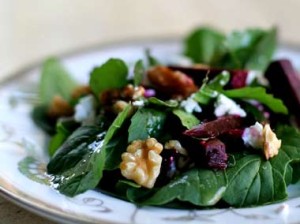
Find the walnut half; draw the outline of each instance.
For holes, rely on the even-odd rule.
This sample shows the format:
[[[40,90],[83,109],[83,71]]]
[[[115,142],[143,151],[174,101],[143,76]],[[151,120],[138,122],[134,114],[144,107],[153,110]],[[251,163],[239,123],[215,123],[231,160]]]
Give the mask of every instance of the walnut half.
[[[162,161],[162,157],[160,155],[164,147],[154,138],[149,138],[145,140],[134,140],[127,148],[127,152],[122,153],[122,161],[120,165],[121,174],[128,179],[135,181],[138,184],[144,187],[149,188],[153,187],[158,176],[159,175]]]

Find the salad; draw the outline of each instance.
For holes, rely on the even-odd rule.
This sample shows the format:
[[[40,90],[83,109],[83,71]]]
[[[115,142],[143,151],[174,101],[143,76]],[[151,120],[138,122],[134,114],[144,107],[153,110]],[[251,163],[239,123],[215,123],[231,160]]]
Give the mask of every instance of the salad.
[[[108,58],[106,62],[92,69],[88,84],[78,84],[56,58],[47,59],[43,65],[39,90],[41,103],[32,110],[32,118],[50,137],[48,148],[50,159],[46,169],[52,180],[52,186],[61,193],[71,197],[91,189],[140,205],[148,205],[181,208],[232,207],[245,207],[263,205],[285,200],[288,196],[287,189],[288,185],[297,183],[300,178],[300,133],[298,128],[300,123],[300,80],[291,63],[285,59],[272,61],[276,46],[276,30],[249,29],[225,34],[210,27],[200,27],[187,35],[182,42],[183,50],[182,55],[174,62],[166,64],[159,61],[151,53],[149,49],[145,49],[145,57],[135,62],[133,67],[119,58]]]

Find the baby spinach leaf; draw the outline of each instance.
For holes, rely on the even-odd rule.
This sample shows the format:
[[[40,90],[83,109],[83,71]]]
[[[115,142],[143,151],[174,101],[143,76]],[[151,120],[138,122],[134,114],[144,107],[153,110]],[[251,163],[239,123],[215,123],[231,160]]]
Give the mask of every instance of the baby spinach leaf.
[[[49,58],[43,63],[42,70],[40,85],[39,89],[41,102],[42,104],[49,105],[52,100],[54,96],[58,95],[62,97],[63,99],[68,100],[69,100],[71,96],[71,92],[73,91],[77,84],[76,83],[72,78],[70,74],[64,67],[57,58]]]
[[[180,109],[176,109],[172,111],[174,115],[176,115],[180,120],[182,124],[182,125],[188,129],[190,129],[195,126],[199,124],[200,122],[197,117],[196,118],[193,114],[185,112],[185,111]]]
[[[49,173],[54,175],[54,182],[57,189],[62,193],[69,196],[73,196],[81,193],[87,190],[92,189],[96,186],[102,177],[103,171],[105,164],[107,146],[116,132],[123,124],[131,111],[131,106],[127,106],[117,117],[113,122],[107,131],[108,132],[103,131],[103,127],[91,126],[82,126],[79,130],[74,132],[64,144],[61,149],[59,149],[50,162],[47,167]]]
[[[222,197],[226,189],[227,180],[224,171],[216,171],[205,169],[192,169],[183,174],[179,177],[172,181],[168,184],[158,189],[154,194],[147,193],[140,195],[142,189],[130,188],[127,195],[130,200],[138,200],[143,205],[162,205],[173,201],[177,199],[181,201],[189,202],[195,205],[202,206],[211,206],[216,204]],[[141,200],[144,198],[146,200]]]
[[[266,93],[266,89],[262,87],[246,87],[242,88],[222,91],[223,94],[230,98],[234,98],[238,99],[249,100],[249,99],[256,100],[270,108],[273,112],[277,113],[288,114],[288,109],[280,99],[273,97],[273,95]]]
[[[263,34],[257,42],[253,45],[252,44],[251,52],[248,56],[247,60],[244,67],[245,69],[260,70],[262,71],[266,69],[272,58],[276,48],[277,43],[276,42],[276,33],[277,33],[275,28],[274,28],[270,30],[263,33]]]
[[[128,134],[127,131],[128,126],[124,126],[126,127],[123,127],[115,133],[111,140],[108,143],[106,147],[106,153],[105,170],[113,170],[119,168],[119,166],[121,162],[121,154],[126,151],[127,145]]]
[[[56,151],[64,142],[72,133],[77,127],[78,129],[79,124],[72,119],[66,118],[67,119],[62,119],[57,122],[56,127],[56,133],[51,139],[49,143],[48,150],[50,156],[53,156]]]
[[[128,81],[127,82],[128,69],[124,61],[120,59],[110,58],[112,59],[110,59],[100,66],[93,69],[90,76],[90,86],[94,94],[98,96],[101,93],[106,90],[111,89],[121,88],[125,86],[126,85]]]
[[[131,142],[138,139],[142,140],[146,139],[150,137],[158,138],[161,134],[166,120],[167,115],[166,112],[159,110],[148,108],[140,108],[134,115],[131,119],[131,123],[128,130],[129,135],[128,138],[128,142]]]
[[[212,65],[220,56],[224,54],[224,49],[222,44],[225,40],[225,36],[220,32],[211,28],[207,27],[200,27],[187,36],[187,37],[184,41],[185,45],[185,49],[184,54],[192,59],[194,62],[207,64]]]
[[[31,116],[35,124],[48,134],[50,135],[54,135],[55,133],[55,120],[53,120],[47,116],[48,106],[46,105],[38,105],[34,107],[31,113]]]
[[[155,97],[151,97],[147,99],[147,102],[154,105],[167,107],[172,108],[174,108],[178,106],[178,101],[174,100],[170,100],[166,101],[161,100]]]
[[[236,207],[240,207],[266,204],[277,201],[281,201],[287,197],[286,186],[284,177],[282,173],[272,167],[271,161],[266,161],[262,156],[258,155],[249,155],[236,160],[236,166],[227,169],[228,181],[228,186],[225,194],[223,198],[227,203],[231,205]]]
[[[300,134],[295,129],[288,127],[280,127],[277,132],[277,136],[282,140],[282,145],[279,151],[278,155],[267,161],[261,155],[254,155],[240,156],[236,157],[236,165],[227,169],[228,181],[228,187],[223,198],[226,202],[233,206],[240,207],[246,206],[261,205],[283,200],[287,197],[286,187],[292,180],[292,168],[290,165],[291,162],[300,162]]]
[[[140,85],[143,80],[144,75],[145,71],[144,65],[142,60],[138,60],[135,64],[134,69],[134,85],[136,86]]]
[[[276,29],[265,30],[259,29],[249,29],[241,31],[235,31],[226,36],[225,34],[207,27],[200,27],[190,33],[184,41],[185,54],[195,62],[204,63],[214,67],[219,67],[229,69],[245,69],[264,70],[267,66],[272,58],[276,45]]]

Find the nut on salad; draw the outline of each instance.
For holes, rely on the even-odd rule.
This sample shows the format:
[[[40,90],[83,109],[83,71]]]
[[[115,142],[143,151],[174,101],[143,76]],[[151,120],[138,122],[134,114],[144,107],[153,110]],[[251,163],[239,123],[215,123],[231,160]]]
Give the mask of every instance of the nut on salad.
[[[135,181],[138,184],[147,188],[151,188],[154,186],[156,179],[159,176],[162,159],[160,155],[164,147],[154,138],[149,138],[145,140],[134,140],[127,148],[127,152],[122,153],[122,161],[120,167],[122,175],[128,179]]]

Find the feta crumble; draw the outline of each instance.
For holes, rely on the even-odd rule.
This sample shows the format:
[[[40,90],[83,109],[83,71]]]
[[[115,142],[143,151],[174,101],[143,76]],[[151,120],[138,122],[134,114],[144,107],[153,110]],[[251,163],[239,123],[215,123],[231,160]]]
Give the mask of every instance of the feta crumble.
[[[137,101],[133,101],[132,104],[134,106],[139,107],[143,107],[145,103],[143,100],[135,100]]]
[[[214,112],[215,116],[220,117],[226,115],[239,115],[240,117],[244,117],[246,116],[246,112],[239,106],[241,105],[236,104],[234,101],[222,94],[218,94],[220,95],[218,96],[215,104],[215,110]]]
[[[198,102],[194,100],[194,94],[193,94],[185,100],[181,101],[180,106],[181,107],[187,112],[189,113],[198,112],[200,113],[202,110],[202,109],[198,103]]]
[[[258,122],[256,122],[255,125],[253,125],[245,129],[243,133],[242,138],[244,142],[245,145],[248,145],[256,149],[263,148],[263,125]]]
[[[255,70],[249,70],[247,76],[246,81],[246,85],[250,85],[254,80],[257,80],[258,83],[264,86],[267,86],[269,84],[268,81],[264,76],[263,72]]]
[[[243,140],[245,145],[247,145],[251,146],[256,149],[262,149],[265,156],[267,160],[277,155],[281,146],[281,140],[278,139],[276,135],[271,129],[269,124],[267,124],[263,125],[257,122],[256,121],[255,125],[249,126],[251,127],[245,129],[243,134],[242,137]]]
[[[82,123],[88,123],[92,122],[95,118],[96,114],[94,107],[95,107],[94,102],[95,104],[94,99],[92,95],[87,95],[89,96],[82,97],[79,101],[75,107],[75,112],[74,117],[75,121]]]

